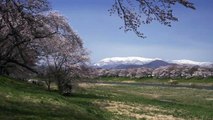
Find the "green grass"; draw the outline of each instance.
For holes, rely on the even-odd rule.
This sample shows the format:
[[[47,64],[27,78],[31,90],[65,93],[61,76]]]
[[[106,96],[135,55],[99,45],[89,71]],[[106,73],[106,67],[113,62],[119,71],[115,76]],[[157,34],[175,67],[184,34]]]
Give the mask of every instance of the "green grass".
[[[55,91],[48,92],[45,88],[37,86],[23,82],[11,79],[4,77],[0,77],[0,120],[62,120],[112,120],[110,119],[119,120],[124,120],[147,119],[150,117],[159,117],[158,115],[166,117],[168,119],[174,118],[191,119],[196,119],[213,120],[213,91],[209,90],[204,90],[181,88],[173,88],[151,87],[121,86],[99,85],[86,84],[86,86],[81,87],[77,89],[73,95],[69,97],[65,97],[60,95]]]
[[[157,83],[168,84],[169,79],[170,80],[169,78],[163,79],[151,78],[153,77],[145,78],[136,78],[120,77],[101,77],[96,79],[98,80],[97,81],[113,82],[121,82],[130,81],[142,83]],[[189,84],[202,85],[213,86],[213,77],[208,77],[210,78],[195,78],[183,79],[179,78],[175,79],[172,80],[177,80],[178,82],[178,84]]]
[[[132,104],[149,106],[149,105],[157,107],[167,111],[168,112],[163,112],[157,111],[162,114],[171,115],[182,118],[189,119],[207,119],[211,120],[213,117],[213,91],[203,90],[192,89],[180,88],[172,88],[150,87],[144,87],[116,86],[102,86],[100,87],[96,87],[93,89],[88,89],[93,93],[100,94],[104,96],[109,96],[108,100],[115,101],[123,102],[126,104]],[[139,112],[143,113],[145,111],[142,109],[137,112]]]
[[[3,77],[0,77],[0,120],[15,120],[19,119],[40,120],[46,119],[44,120],[59,120],[57,119],[64,120],[91,120],[97,120],[101,119],[105,120],[106,116],[110,116],[109,113],[105,112],[91,104],[93,99],[103,99],[103,97],[100,97],[93,94],[87,94],[81,93],[75,94],[71,97],[65,97],[60,95],[56,92],[49,92],[45,89],[41,87],[33,85]]]

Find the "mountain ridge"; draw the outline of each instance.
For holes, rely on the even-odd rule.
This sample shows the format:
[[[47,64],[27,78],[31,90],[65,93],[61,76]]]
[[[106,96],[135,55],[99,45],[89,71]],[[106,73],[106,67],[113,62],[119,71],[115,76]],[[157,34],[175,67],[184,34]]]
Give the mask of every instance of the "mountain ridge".
[[[173,65],[177,64],[178,65],[191,65],[196,66],[194,65],[203,66],[208,66],[213,64],[213,63],[209,62],[201,62],[190,60],[185,59],[177,60],[173,60],[169,61],[167,60],[163,60],[159,58],[153,58],[135,57],[113,57],[109,58],[105,58],[94,64],[94,66],[98,68],[115,69],[119,69],[136,68],[142,67],[153,68],[157,68],[162,66]]]

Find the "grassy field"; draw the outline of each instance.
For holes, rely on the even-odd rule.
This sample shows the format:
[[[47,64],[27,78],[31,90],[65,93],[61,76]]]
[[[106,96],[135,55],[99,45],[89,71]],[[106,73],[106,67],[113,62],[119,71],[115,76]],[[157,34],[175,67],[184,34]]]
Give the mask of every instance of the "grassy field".
[[[194,119],[213,120],[213,90],[204,90],[180,88],[145,87],[109,85],[101,84],[95,84],[81,83],[72,96],[68,97],[61,96],[55,91],[47,92],[45,88],[29,84],[4,77],[0,77],[0,120],[20,120],[24,119],[35,120],[83,120],[131,120],[139,119],[143,120],[148,119],[153,119],[169,120],[174,119],[178,120],[185,119]]]
[[[113,82],[131,82],[146,83],[157,83],[168,84],[168,81],[172,79],[167,78],[169,79],[164,79],[150,78],[152,77],[148,78],[136,78],[120,77],[101,77],[96,79],[98,80],[97,81]],[[213,77],[209,77],[211,78],[198,78],[182,79],[174,79],[172,80],[177,80],[178,82],[178,84],[182,84],[187,85],[191,84],[196,85],[202,85],[213,86]]]
[[[14,80],[2,77],[0,79],[0,120],[20,120],[24,119],[29,120],[96,120],[108,118],[107,116],[110,116],[110,114],[100,109],[92,104],[93,99],[100,99],[100,97],[93,94],[86,94],[83,92],[79,92],[75,94],[71,97],[64,97],[60,95],[55,91],[49,92],[42,87],[24,83],[25,82],[18,82]]]

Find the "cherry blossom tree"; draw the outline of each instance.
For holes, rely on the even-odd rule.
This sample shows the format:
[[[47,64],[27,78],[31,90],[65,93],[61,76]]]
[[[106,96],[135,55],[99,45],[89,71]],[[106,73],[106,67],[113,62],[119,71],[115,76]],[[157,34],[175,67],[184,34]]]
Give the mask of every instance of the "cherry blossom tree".
[[[39,62],[45,66],[46,66],[46,73],[48,77],[47,76],[47,80],[48,86],[52,78],[57,84],[60,93],[65,94],[70,94],[72,89],[72,81],[80,77],[85,75],[85,70],[86,72],[85,66],[87,66],[87,63],[89,59],[88,54],[84,48],[83,49],[83,44],[81,39],[72,29],[69,25],[67,21],[63,16],[58,13],[54,12],[52,12],[46,17],[50,19],[51,19],[52,25],[52,29],[57,29],[57,32],[53,35],[42,40],[38,42],[39,48],[41,50]]]
[[[162,24],[167,26],[171,26],[171,22],[176,21],[178,21],[178,18],[174,16],[172,7],[177,4],[179,4],[187,8],[195,9],[195,7],[193,3],[188,0],[114,0],[114,3],[111,9],[109,10],[111,14],[117,14],[124,22],[124,26],[120,28],[123,28],[125,32],[129,31],[133,31],[138,37],[145,38],[144,34],[139,30],[142,24],[149,24],[153,21],[157,21]]]
[[[24,71],[28,70],[36,73],[36,72],[33,68],[37,60],[38,52],[36,46],[37,48],[37,40],[40,40],[55,33],[55,31],[51,30],[50,27],[49,23],[50,19],[47,19],[46,15],[44,13],[50,10],[49,3],[45,0],[0,0],[0,33],[1,31],[0,38],[0,74],[5,74],[3,73],[11,74],[9,73],[16,71],[14,70],[24,69]]]

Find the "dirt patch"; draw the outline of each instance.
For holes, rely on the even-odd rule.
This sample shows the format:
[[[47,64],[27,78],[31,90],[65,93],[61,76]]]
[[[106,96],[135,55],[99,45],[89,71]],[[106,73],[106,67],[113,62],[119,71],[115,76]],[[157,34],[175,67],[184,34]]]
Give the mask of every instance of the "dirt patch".
[[[122,83],[137,83],[134,81],[129,80],[127,81],[122,81]]]
[[[117,86],[113,84],[99,83],[79,83],[78,86],[82,88],[91,88],[97,86]]]
[[[128,90],[130,91],[124,90],[116,90],[120,92],[136,95],[138,96],[142,96],[140,95],[150,98],[159,98],[162,96],[156,93],[147,93],[136,91]]]
[[[100,86],[118,86],[114,84],[101,83],[96,83],[93,85]]]
[[[80,83],[79,82],[78,87],[85,88],[89,88],[94,87],[94,84],[90,83]]]
[[[211,101],[213,101],[213,98],[206,98],[206,100]]]
[[[106,109],[106,110],[118,115],[122,115],[132,117],[138,119],[143,119],[154,120],[183,120],[180,118],[178,118],[171,115],[168,115],[162,114],[168,112],[167,110],[164,110],[158,107],[149,105],[133,104],[127,104],[123,102],[109,101],[101,102],[97,102],[96,100],[95,104],[99,105],[102,109]]]

